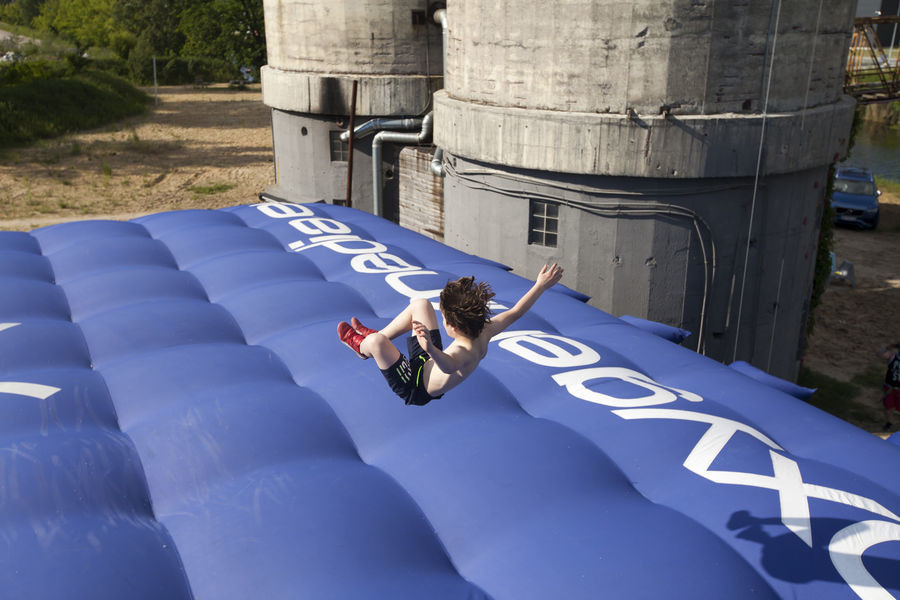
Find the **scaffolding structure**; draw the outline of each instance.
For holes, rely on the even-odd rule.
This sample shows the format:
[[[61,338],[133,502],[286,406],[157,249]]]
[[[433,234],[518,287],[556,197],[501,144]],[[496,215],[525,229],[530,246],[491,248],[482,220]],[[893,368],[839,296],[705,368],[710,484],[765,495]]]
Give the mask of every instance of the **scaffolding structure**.
[[[900,64],[894,51],[893,40],[887,52],[880,41],[875,29],[875,25],[894,24],[895,28],[900,22],[900,15],[859,18],[855,20],[845,75],[844,92],[856,98],[859,104],[867,104],[892,101],[900,99]]]

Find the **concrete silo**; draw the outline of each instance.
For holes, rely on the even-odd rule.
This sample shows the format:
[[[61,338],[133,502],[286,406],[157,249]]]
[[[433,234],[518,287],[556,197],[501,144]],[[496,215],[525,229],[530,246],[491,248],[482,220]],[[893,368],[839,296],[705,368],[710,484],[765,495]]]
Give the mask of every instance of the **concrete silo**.
[[[445,240],[453,246],[505,263],[529,277],[545,262],[557,260],[566,267],[566,283],[589,295],[593,304],[616,315],[629,314],[689,329],[694,336],[685,343],[720,361],[745,360],[780,377],[794,378],[804,332],[829,163],[845,153],[855,103],[840,92],[855,7],[841,0],[750,1],[742,0],[541,0],[464,0],[447,4],[449,28],[444,89],[435,95],[435,144],[444,149]]]
[[[350,124],[353,81],[359,82],[355,108],[356,126],[376,118],[422,117],[431,109],[432,93],[441,87],[442,75],[441,29],[430,16],[435,8],[423,0],[264,0],[268,63],[261,71],[264,104],[272,108],[272,123],[277,182],[268,193],[296,202],[322,201],[343,203],[347,193],[348,144],[338,137]],[[372,136],[354,139],[352,206],[374,213],[371,164]],[[396,221],[397,204],[396,162],[400,147],[387,144],[382,155],[385,195],[381,214]],[[394,126],[418,132],[419,121]]]

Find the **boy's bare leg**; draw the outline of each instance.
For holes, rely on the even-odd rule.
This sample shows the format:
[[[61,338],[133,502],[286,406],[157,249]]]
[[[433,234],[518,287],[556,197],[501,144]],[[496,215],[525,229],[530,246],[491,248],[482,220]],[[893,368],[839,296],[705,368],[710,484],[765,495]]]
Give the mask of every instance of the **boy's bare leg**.
[[[438,329],[438,323],[435,311],[430,301],[424,298],[412,299],[408,306],[384,328],[379,332],[389,339],[393,339],[402,334],[412,330],[412,320],[421,321],[429,330]]]
[[[360,352],[375,359],[379,369],[385,370],[391,367],[400,356],[400,352],[394,345],[391,340],[396,337],[412,330],[412,320],[422,322],[429,330],[438,329],[436,314],[430,301],[421,298],[411,300],[409,305],[382,330],[367,336],[360,345]]]
[[[374,358],[380,370],[385,370],[391,367],[397,360],[400,356],[400,352],[388,338],[379,331],[366,337],[360,345],[360,352]]]

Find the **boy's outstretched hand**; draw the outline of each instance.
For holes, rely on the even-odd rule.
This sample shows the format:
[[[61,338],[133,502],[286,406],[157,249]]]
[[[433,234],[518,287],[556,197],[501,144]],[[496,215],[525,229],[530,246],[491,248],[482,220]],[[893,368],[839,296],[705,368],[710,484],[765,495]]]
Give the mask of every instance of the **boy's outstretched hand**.
[[[538,275],[536,281],[542,292],[547,290],[560,281],[564,270],[556,263],[552,264],[554,265],[549,266],[545,264]]]

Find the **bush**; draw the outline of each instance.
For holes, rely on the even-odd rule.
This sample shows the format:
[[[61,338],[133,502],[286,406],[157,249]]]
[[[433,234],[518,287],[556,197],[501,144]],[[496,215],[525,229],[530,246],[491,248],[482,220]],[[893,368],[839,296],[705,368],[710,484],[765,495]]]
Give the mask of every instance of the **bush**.
[[[64,77],[73,73],[69,65],[56,61],[39,59],[37,60],[26,60],[0,65],[0,86],[12,85],[26,83],[37,80]]]
[[[807,319],[806,334],[811,336],[815,325],[815,311],[820,304],[830,279],[832,272],[831,254],[834,246],[834,209],[831,204],[835,168],[833,163],[829,166],[820,222],[819,236],[814,270],[814,274]]]
[[[888,122],[889,127],[896,127],[900,126],[900,102],[894,102],[890,103],[889,109]]]
[[[109,44],[111,50],[118,56],[124,60],[129,56],[130,52],[134,49],[137,44],[137,37],[132,33],[125,31],[116,31],[111,34]]]
[[[97,71],[86,71],[72,76],[30,80],[25,82],[0,87],[0,147],[7,147],[29,143],[38,139],[57,136],[72,131],[92,128],[143,112],[150,98],[126,81],[113,75]]]
[[[0,5],[0,21],[12,24],[23,24],[24,19],[21,11],[17,3]]]
[[[95,71],[100,71],[118,76],[118,77],[127,79],[129,76],[129,69],[125,60],[120,58],[94,58],[89,61],[88,68]]]
[[[62,60],[49,59],[45,57],[22,60],[12,63],[0,63],[0,86],[20,84],[41,79],[51,79],[72,76],[83,70],[107,72],[121,77],[127,77],[128,71],[126,62],[118,58],[87,59],[69,54],[64,56]]]
[[[198,80],[202,80],[206,82],[226,82],[234,77],[235,68],[225,60],[200,57],[173,57],[156,57],[157,73],[157,84],[162,85],[178,85],[191,84]],[[153,83],[153,70],[152,55],[139,61],[133,52],[128,62],[132,80],[140,84],[148,85]]]

